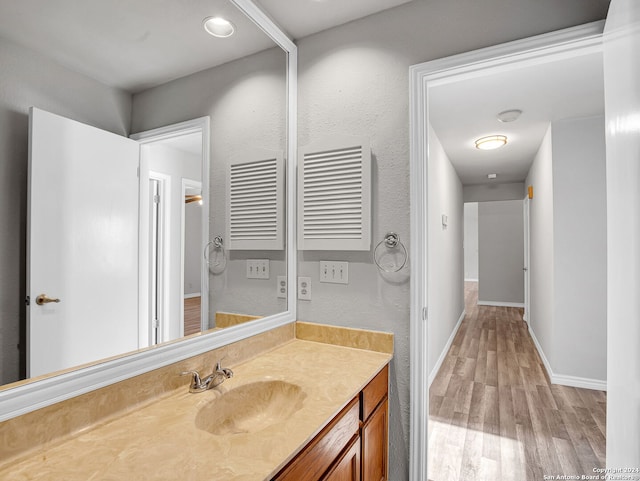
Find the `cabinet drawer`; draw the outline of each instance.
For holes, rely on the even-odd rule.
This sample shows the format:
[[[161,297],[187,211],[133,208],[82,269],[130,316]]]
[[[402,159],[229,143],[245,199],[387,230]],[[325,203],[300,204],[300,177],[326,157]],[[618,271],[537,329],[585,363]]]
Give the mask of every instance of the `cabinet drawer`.
[[[318,481],[330,467],[359,430],[359,401],[356,396],[341,412],[310,444],[306,446],[300,454],[273,479],[276,481]]]
[[[376,376],[363,390],[361,394],[362,421],[366,421],[383,399],[387,396],[388,388],[388,364]]]

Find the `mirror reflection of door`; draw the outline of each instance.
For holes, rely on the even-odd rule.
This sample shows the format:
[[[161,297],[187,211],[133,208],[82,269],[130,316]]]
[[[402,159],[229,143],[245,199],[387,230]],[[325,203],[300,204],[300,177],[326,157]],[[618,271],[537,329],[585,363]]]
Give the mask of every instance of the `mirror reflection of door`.
[[[137,175],[139,144],[133,140],[32,107],[30,115],[30,170],[27,263],[27,294],[30,300],[27,311],[27,373],[30,378],[138,349],[138,179]],[[58,302],[35,303],[36,298],[43,294]]]
[[[33,377],[95,361],[159,343],[174,340],[201,330],[207,303],[199,301],[207,291],[202,253],[206,220],[201,201],[206,197],[201,181],[204,161],[202,129],[192,127],[151,142],[140,142],[34,108],[31,115],[28,253],[29,261],[27,287],[31,301],[28,307],[28,376]],[[185,296],[198,303],[198,313],[189,312],[190,327],[185,326]],[[51,302],[34,302],[44,294]],[[149,256],[138,256],[138,252],[149,252]]]
[[[187,128],[147,140],[141,145],[140,164],[140,193],[141,213],[149,212],[148,216],[141,216],[141,232],[149,234],[141,236],[141,251],[149,251],[147,262],[140,264],[141,295],[140,303],[148,306],[140,311],[140,326],[141,348],[173,340],[201,331],[202,311],[203,228],[202,189],[203,141],[201,132]],[[158,185],[157,193],[145,192],[145,186],[151,189]]]

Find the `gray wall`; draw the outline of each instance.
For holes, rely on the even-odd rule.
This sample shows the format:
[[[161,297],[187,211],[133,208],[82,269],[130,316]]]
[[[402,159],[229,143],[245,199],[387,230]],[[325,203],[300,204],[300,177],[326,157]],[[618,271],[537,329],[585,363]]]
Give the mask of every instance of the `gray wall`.
[[[405,5],[298,40],[299,54],[299,138],[300,146],[332,133],[368,136],[371,140],[373,159],[373,245],[381,240],[387,230],[396,230],[409,249],[409,142],[408,69],[410,65],[604,18],[607,6],[607,1],[553,0],[501,2],[497,0],[478,1],[416,0]],[[362,253],[337,252],[299,254],[299,274],[312,276],[312,301],[299,301],[299,316],[302,320],[394,332],[396,341],[391,376],[390,480],[401,481],[408,479],[409,415],[409,295],[408,270],[397,276],[382,275],[376,269],[371,251]],[[350,284],[345,286],[318,283],[319,259],[350,260]],[[500,11],[499,17],[488,13],[496,10]]]
[[[523,197],[522,192],[524,188],[524,183],[508,183],[506,184],[493,184],[465,185],[463,188],[463,194],[464,202],[506,201],[507,200],[521,200]]]
[[[197,202],[193,202],[185,205],[185,220],[184,279],[184,296],[192,294],[201,294],[201,285],[202,251],[201,247],[202,231],[202,206]]]
[[[602,380],[606,379],[607,348],[606,309],[607,304],[606,199],[604,117],[565,120],[552,123],[553,141],[553,183],[554,215],[553,221],[555,297],[554,314],[556,344],[553,369],[562,374]]]
[[[606,274],[606,199],[604,121],[602,117],[556,121],[551,125],[525,183],[534,187],[534,197],[531,202],[531,264],[531,302],[530,321],[531,327],[557,380],[579,378],[597,381],[606,381],[607,295]]]
[[[66,69],[38,54],[0,38],[0,172],[0,226],[0,343],[0,384],[12,382],[24,376],[24,353],[26,348],[25,327],[26,319],[24,300],[26,293],[25,262],[27,198],[28,132],[28,109],[33,106],[122,135],[128,134],[131,105],[130,96],[125,92],[105,86],[91,79]]]
[[[134,95],[133,102],[132,130],[138,132],[206,115],[211,117],[210,210],[210,239],[221,234],[226,240],[227,170],[229,161],[236,153],[249,149],[283,150],[285,143],[285,110],[286,106],[285,73],[286,59],[283,50],[274,48],[218,67],[200,72]],[[214,326],[213,314],[217,311],[233,312],[256,315],[268,315],[286,310],[286,300],[277,298],[276,276],[286,274],[285,251],[227,251],[227,267],[222,273],[210,276],[209,300],[210,326]],[[270,259],[270,280],[246,279],[246,259]]]
[[[464,256],[463,252],[464,206],[462,199],[462,184],[434,131],[430,127],[428,139],[429,146],[428,185],[428,256],[427,260],[428,272],[428,296],[427,303],[429,307],[428,322],[428,368],[431,380],[436,375],[437,364],[458,321],[464,313]],[[443,225],[442,215],[447,215],[447,226]]]
[[[524,305],[524,279],[523,275],[524,253],[523,206],[522,200],[510,200],[512,201],[480,202],[478,212],[479,275],[478,304],[503,305]]]
[[[478,243],[478,202],[464,203],[464,281],[478,281],[479,252]]]
[[[554,361],[553,336],[554,279],[553,272],[554,253],[553,246],[553,192],[552,151],[552,131],[550,125],[529,171],[525,184],[534,188],[534,196],[530,203],[530,299],[529,325],[552,366]]]

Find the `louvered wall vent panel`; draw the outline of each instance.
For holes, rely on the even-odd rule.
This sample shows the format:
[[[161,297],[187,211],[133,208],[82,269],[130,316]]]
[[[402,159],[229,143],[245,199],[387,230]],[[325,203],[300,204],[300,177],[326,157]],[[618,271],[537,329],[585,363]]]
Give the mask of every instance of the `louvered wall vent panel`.
[[[262,151],[243,154],[229,166],[227,193],[228,203],[227,218],[228,250],[282,250],[284,246],[283,212],[284,188],[284,176],[283,156],[281,152],[269,152]]]
[[[368,140],[360,137],[340,137],[314,143],[300,149],[298,197],[298,238],[299,248],[303,250],[370,250],[370,186],[371,170],[370,149]]]

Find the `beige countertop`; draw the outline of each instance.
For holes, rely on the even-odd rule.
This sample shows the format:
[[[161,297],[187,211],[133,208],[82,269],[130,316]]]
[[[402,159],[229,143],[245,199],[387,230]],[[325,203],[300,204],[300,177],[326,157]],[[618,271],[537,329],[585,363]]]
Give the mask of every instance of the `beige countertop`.
[[[45,450],[35,452],[0,471],[0,479],[62,481],[180,480],[185,481],[257,481],[270,479],[312,439],[368,382],[392,358],[389,354],[302,340],[294,340],[238,366],[233,366],[234,376],[216,388],[202,393],[188,393],[188,378],[183,387],[168,393],[149,405],[92,428]],[[215,435],[198,427],[198,414],[213,412],[212,408],[201,410],[226,392],[243,385],[266,380],[286,381],[301,388],[301,407],[282,421],[253,433]]]

